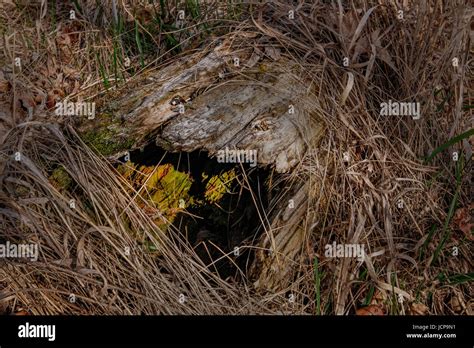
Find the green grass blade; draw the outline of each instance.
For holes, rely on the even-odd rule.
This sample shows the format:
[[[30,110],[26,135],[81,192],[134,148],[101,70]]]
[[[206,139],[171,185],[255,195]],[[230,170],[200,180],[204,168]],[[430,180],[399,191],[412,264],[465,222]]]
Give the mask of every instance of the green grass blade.
[[[363,304],[363,306],[367,306],[371,303],[373,296],[375,292],[375,287],[372,285],[371,285],[368,292]]]
[[[437,225],[432,225],[432,226],[429,233],[427,238],[423,244],[420,251],[419,258],[420,261],[423,260],[426,248],[428,246],[432,239],[434,235],[437,230]]]
[[[96,54],[97,60],[99,64],[99,72],[103,80],[104,87],[107,89],[109,89],[110,85],[110,83],[108,79],[107,74],[98,54]]]
[[[434,253],[433,258],[430,265],[434,263],[437,259],[442,248],[448,239],[452,231],[448,228],[452,217],[454,214],[459,196],[461,187],[462,177],[462,173],[464,166],[464,156],[461,156],[458,161],[456,165],[456,171],[455,175],[456,179],[456,190],[453,198],[451,202],[446,220],[443,229],[443,236],[442,240],[436,249]]]
[[[429,162],[439,153],[443,151],[451,146],[456,143],[470,137],[474,135],[474,128],[471,129],[463,133],[452,138],[434,150],[425,160],[425,162]]]
[[[444,273],[440,273],[437,278],[443,283],[453,285],[455,285],[474,281],[474,274],[472,271],[471,273],[461,274],[453,274],[448,276]]]
[[[73,3],[76,9],[81,15],[83,14],[82,9],[82,8],[79,4],[77,0],[72,0]]]
[[[135,20],[135,40],[139,51],[140,57],[140,61],[142,68],[144,67],[143,52],[143,48],[140,37],[140,33],[138,29],[138,22],[139,21]]]
[[[319,259],[315,258],[314,263],[314,275],[315,279],[316,299],[316,313],[317,315],[321,315],[320,305],[321,303],[320,298],[321,292],[320,294],[321,276],[318,266],[318,260]]]

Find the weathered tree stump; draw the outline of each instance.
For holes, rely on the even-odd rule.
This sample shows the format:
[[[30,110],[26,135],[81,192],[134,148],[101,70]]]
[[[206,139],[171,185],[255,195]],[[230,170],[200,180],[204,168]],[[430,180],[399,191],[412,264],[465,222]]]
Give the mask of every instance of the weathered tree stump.
[[[204,150],[213,158],[223,149],[256,150],[258,166],[272,166],[277,173],[291,172],[301,160],[308,146],[314,145],[321,136],[322,128],[312,110],[304,109],[309,96],[308,87],[298,75],[298,66],[288,59],[272,53],[273,59],[264,58],[249,49],[232,50],[229,43],[225,41],[211,51],[180,60],[156,72],[148,73],[127,85],[127,91],[118,91],[114,102],[104,102],[101,107],[102,111],[93,122],[84,123],[79,127],[83,137],[105,155],[116,158],[131,150],[153,142],[169,152]],[[257,288],[276,289],[285,286],[290,280],[295,258],[301,251],[304,244],[304,229],[299,226],[305,216],[308,185],[298,185],[284,197],[278,197],[283,204],[268,214],[269,224],[259,244],[261,251],[257,253],[253,271]],[[287,207],[290,199],[294,200],[294,207]]]

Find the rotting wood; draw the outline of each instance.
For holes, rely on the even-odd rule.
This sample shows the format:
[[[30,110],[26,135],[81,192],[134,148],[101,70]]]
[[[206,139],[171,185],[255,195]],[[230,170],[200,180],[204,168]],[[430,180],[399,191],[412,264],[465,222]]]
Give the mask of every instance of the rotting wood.
[[[232,61],[237,56],[243,63],[250,53],[243,50],[237,54],[231,54],[227,44],[223,44],[202,58],[193,57],[187,61],[180,61],[146,77],[145,84],[136,88],[132,93],[125,93],[115,102],[109,103],[107,112],[100,114],[95,122],[84,122],[81,133],[93,132],[91,138],[104,136],[104,142],[119,142],[125,146],[112,146],[110,151],[105,151],[107,156],[117,156],[132,148],[137,148],[154,139],[160,146],[172,152],[205,149],[212,156],[220,149],[227,147],[232,148],[257,150],[259,165],[275,165],[276,172],[287,172],[296,165],[306,149],[305,139],[312,138],[322,129],[309,125],[309,119],[298,106],[305,93],[306,89],[290,71],[292,65],[290,61],[281,61],[271,64],[262,63],[259,67],[248,68],[232,66]],[[177,97],[188,102],[183,105],[184,113],[180,114],[179,107],[172,102]],[[221,80],[222,73],[230,77]],[[207,89],[204,93],[196,95],[198,91]]]
[[[263,236],[259,244],[259,248],[256,254],[256,259],[253,265],[252,273],[256,279],[254,286],[258,289],[269,291],[276,291],[287,288],[293,278],[295,269],[297,268],[306,236],[304,227],[302,223],[306,215],[307,210],[308,194],[309,185],[306,183],[298,187],[293,193],[284,198],[290,198],[294,201],[291,207],[288,203],[288,199],[282,199],[274,214],[272,214],[270,228]]]
[[[114,146],[107,155],[117,157],[127,150],[138,148],[147,143],[154,141],[161,147],[171,152],[205,150],[213,157],[221,149],[257,150],[257,160],[259,166],[273,166],[278,173],[291,171],[303,156],[310,138],[314,145],[321,136],[323,127],[315,123],[310,114],[315,110],[304,110],[307,87],[300,82],[292,71],[298,68],[280,57],[278,62],[263,61],[259,66],[253,61],[253,67],[245,67],[244,62],[252,56],[250,50],[231,53],[228,43],[224,43],[206,55],[179,61],[146,77],[145,82],[131,93],[126,93],[115,102],[109,104],[110,121],[97,120],[94,125],[82,126],[82,134],[92,131],[99,135],[101,128],[107,135],[105,142],[117,141],[127,146]],[[276,291],[288,286],[304,244],[304,230],[301,224],[306,212],[308,185],[303,185],[290,197],[283,197],[282,203],[294,198],[296,207],[292,209],[282,206],[280,211],[270,214],[270,225],[261,241],[252,273],[256,279],[255,286],[259,289]],[[242,63],[239,67],[233,66],[232,62],[237,56]],[[273,250],[269,256],[264,250]]]

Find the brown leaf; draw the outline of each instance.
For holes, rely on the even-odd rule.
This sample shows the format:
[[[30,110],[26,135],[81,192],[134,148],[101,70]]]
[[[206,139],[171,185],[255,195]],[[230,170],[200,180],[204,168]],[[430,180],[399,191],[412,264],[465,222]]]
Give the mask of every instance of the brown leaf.
[[[56,103],[60,101],[60,99],[58,95],[51,91],[49,92],[48,93],[47,98],[46,105],[48,109],[52,109],[55,107]]]
[[[43,98],[42,95],[38,94],[34,97],[35,104],[36,103],[38,105],[39,105],[43,102]]]
[[[52,90],[48,92],[46,103],[47,108],[50,109],[54,108],[57,102],[61,101],[64,98],[65,94],[63,90],[55,88],[55,89]]]
[[[4,80],[0,80],[0,92],[5,93],[9,91],[10,89],[10,83],[8,81]]]
[[[473,230],[474,228],[474,222],[472,216],[472,212],[474,209],[474,203],[469,205],[469,206],[457,209],[454,216],[453,220],[453,224],[461,231],[462,231],[469,240],[474,240]]]
[[[412,303],[410,306],[409,313],[412,315],[427,315],[429,310],[429,308],[425,305],[421,303]]]
[[[457,313],[461,313],[463,310],[463,306],[461,301],[459,297],[458,296],[454,296],[450,299],[449,304],[450,306],[453,311]]]
[[[361,316],[369,316],[373,315],[380,316],[386,315],[385,314],[383,310],[380,306],[376,305],[368,305],[370,306],[363,307],[356,310],[356,315]]]
[[[0,71],[0,92],[5,93],[9,91],[11,86],[10,85],[9,81],[5,79],[3,72]]]
[[[26,109],[30,109],[34,110],[34,109],[36,105],[35,99],[32,93],[26,91],[22,91],[24,92],[19,93],[18,101],[19,101],[21,106]]]

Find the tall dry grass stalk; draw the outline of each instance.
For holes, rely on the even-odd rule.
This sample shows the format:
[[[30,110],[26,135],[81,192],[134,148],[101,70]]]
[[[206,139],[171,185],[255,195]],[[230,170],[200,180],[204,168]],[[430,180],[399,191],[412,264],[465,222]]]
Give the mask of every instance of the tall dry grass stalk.
[[[297,63],[300,68],[291,71],[308,86],[307,97],[301,106],[306,110],[305,116],[326,127],[324,140],[316,145],[307,138],[308,150],[292,174],[277,179],[309,184],[307,215],[301,225],[305,230],[306,240],[289,286],[275,293],[254,294],[251,281],[240,285],[229,284],[209,272],[183,242],[159,230],[130,197],[111,166],[85,146],[70,127],[60,128],[37,119],[23,122],[15,94],[38,84],[7,69],[7,77],[17,89],[12,91],[13,118],[2,117],[2,129],[9,132],[0,137],[0,238],[19,241],[34,241],[40,245],[41,255],[38,263],[7,262],[0,267],[0,301],[20,303],[36,314],[63,313],[92,314],[212,314],[281,313],[288,290],[297,295],[293,308],[295,313],[348,314],[364,305],[381,301],[386,314],[416,314],[414,306],[421,303],[425,314],[473,314],[473,282],[448,283],[440,281],[442,275],[463,275],[472,273],[473,243],[450,223],[449,209],[455,196],[458,208],[470,205],[471,138],[455,144],[426,164],[422,160],[440,145],[472,127],[472,8],[467,1],[406,1],[402,2],[356,0],[352,1],[301,1],[296,4],[284,1],[245,4],[241,21],[229,20],[227,37],[236,49],[250,46],[261,53],[269,45]],[[72,53],[78,68],[91,74],[91,78],[73,93],[84,96],[103,94],[99,64],[77,46]],[[333,242],[344,244],[364,244],[367,254],[362,262],[350,258],[334,259],[324,256],[325,246]],[[380,116],[380,103],[390,101],[421,103],[421,118]],[[82,45],[106,60],[112,48],[110,36],[104,34],[103,47],[96,47],[95,26],[83,18]],[[61,192],[49,182],[47,174],[55,166],[62,166],[77,184],[74,192]],[[2,62],[11,64],[15,52],[27,49],[26,41],[3,36]],[[38,65],[50,60],[46,47],[38,46],[39,58],[28,67],[36,75]],[[454,175],[458,163],[451,159],[453,150],[463,154],[466,163],[459,180]],[[124,1],[117,3],[119,14],[133,15]],[[136,240],[147,240],[159,250],[152,253]],[[34,27],[25,23],[24,35],[35,36]],[[79,196],[77,208],[71,211],[68,201]],[[17,163],[12,157],[15,151],[21,151],[23,160]],[[432,259],[440,243],[445,243],[437,260]],[[15,20],[4,11],[1,16],[10,24]],[[185,307],[178,301],[181,293],[188,297]],[[443,242],[446,221],[451,232]],[[451,256],[453,246],[459,249],[458,257]],[[72,293],[78,298],[74,304],[68,300]],[[157,62],[150,58],[145,71]],[[125,247],[130,247],[131,256],[124,255]]]

